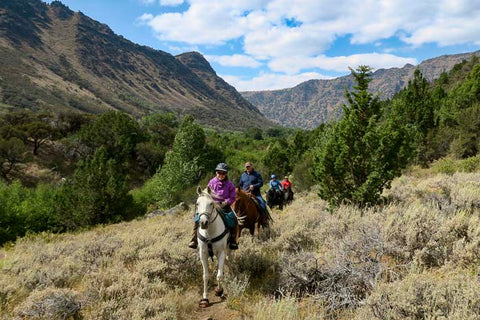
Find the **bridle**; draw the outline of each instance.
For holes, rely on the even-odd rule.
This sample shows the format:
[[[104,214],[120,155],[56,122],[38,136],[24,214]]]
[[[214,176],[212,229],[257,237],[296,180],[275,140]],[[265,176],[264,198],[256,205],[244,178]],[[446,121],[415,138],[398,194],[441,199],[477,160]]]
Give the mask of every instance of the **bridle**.
[[[206,238],[197,231],[197,235],[198,239],[207,244],[208,252],[209,255],[213,262],[213,249],[212,244],[224,238],[224,236],[228,234],[229,232],[228,228],[226,227],[225,218],[223,218],[223,220],[225,228],[223,232],[218,236],[212,239],[213,238]],[[217,218],[220,214],[219,213],[217,209],[216,211],[215,205],[212,205],[212,209],[210,212],[206,211],[201,213],[199,213],[199,220],[201,216],[206,216],[208,220],[209,224],[213,223]],[[215,217],[211,220],[210,220],[214,212],[216,213]],[[203,195],[201,196],[207,197],[207,195]]]
[[[213,223],[215,221],[219,214],[214,205],[212,203],[212,210],[210,212],[206,211],[198,214],[198,216],[199,220],[202,216],[206,216],[209,223]],[[214,212],[216,212],[216,214],[212,221],[210,219]],[[204,195],[202,196],[206,197],[208,196]]]

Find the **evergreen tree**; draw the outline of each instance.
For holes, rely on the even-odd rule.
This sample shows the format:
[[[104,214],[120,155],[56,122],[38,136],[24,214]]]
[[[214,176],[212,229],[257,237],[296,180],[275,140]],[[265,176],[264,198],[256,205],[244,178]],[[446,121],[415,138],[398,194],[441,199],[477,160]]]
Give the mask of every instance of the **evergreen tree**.
[[[356,91],[345,93],[349,104],[343,106],[344,116],[333,128],[331,133],[316,155],[315,162],[314,175],[319,184],[319,195],[333,205],[338,205],[345,201],[349,201],[362,206],[377,203],[384,187],[389,187],[391,180],[400,173],[401,168],[405,166],[411,154],[407,141],[409,137],[409,130],[397,126],[393,120],[380,123],[380,119],[382,114],[379,99],[367,91],[371,73],[371,67],[361,66],[355,70],[351,70],[357,84],[354,88]]]
[[[269,174],[275,174],[281,176],[290,173],[292,170],[292,166],[290,162],[289,150],[287,142],[283,139],[279,139],[279,140],[269,147],[267,152],[262,159],[264,166],[269,169]]]
[[[154,199],[160,207],[164,208],[176,204],[180,199],[180,192],[186,188],[198,182],[208,169],[205,167],[207,150],[205,139],[205,134],[201,126],[197,124],[192,116],[186,116],[182,121],[174,140],[173,146],[171,151],[167,152],[163,166],[147,184],[147,189],[150,189],[153,194]]]
[[[105,147],[99,147],[92,158],[79,162],[75,171],[72,196],[75,196],[73,208],[76,212],[75,216],[84,217],[86,224],[91,225],[100,223],[115,222],[128,218],[130,213],[128,210],[132,207],[132,197],[128,195],[126,170],[124,165],[120,164],[114,159],[108,158],[107,152]]]
[[[85,126],[79,131],[76,138],[78,143],[77,149],[82,157],[91,157],[95,152],[97,148],[104,147],[108,158],[116,159],[120,163],[131,160],[134,154],[137,143],[144,140],[138,124],[128,115],[121,112],[111,111],[103,114],[92,123]]]

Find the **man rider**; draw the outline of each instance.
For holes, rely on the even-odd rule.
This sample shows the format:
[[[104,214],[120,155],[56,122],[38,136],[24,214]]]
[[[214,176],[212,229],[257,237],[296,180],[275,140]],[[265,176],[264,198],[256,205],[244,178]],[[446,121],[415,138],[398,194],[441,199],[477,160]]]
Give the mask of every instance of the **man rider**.
[[[281,183],[284,190],[287,190],[288,187],[292,188],[292,184],[289,180],[289,177],[287,176],[285,176],[283,181]]]
[[[260,189],[263,185],[263,180],[260,173],[254,170],[251,162],[247,161],[245,164],[245,170],[240,179],[239,184],[240,188],[247,192],[251,192],[255,197],[258,201],[265,214],[267,214],[266,202],[261,195]]]

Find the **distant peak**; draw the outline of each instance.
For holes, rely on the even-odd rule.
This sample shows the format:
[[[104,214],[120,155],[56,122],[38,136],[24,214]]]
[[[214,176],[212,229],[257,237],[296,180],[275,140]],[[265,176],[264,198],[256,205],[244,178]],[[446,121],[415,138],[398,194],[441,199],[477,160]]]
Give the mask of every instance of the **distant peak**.
[[[64,20],[69,18],[75,13],[71,9],[60,1],[52,1],[52,2],[50,5],[50,6],[54,11],[56,16]]]
[[[216,74],[215,73],[215,72],[209,63],[205,58],[203,55],[198,52],[194,51],[190,52],[186,52],[176,56],[174,57],[181,62],[186,66],[191,69],[195,69],[208,72]]]

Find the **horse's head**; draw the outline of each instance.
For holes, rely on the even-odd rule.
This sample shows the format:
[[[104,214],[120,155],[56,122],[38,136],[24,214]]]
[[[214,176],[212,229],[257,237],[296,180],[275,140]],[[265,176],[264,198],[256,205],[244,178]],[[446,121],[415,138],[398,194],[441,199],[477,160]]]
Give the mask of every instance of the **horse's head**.
[[[216,204],[212,195],[213,191],[208,186],[204,191],[198,186],[197,191],[198,196],[196,204],[196,212],[198,213],[200,226],[203,229],[207,229],[214,212],[218,209],[218,205]]]

